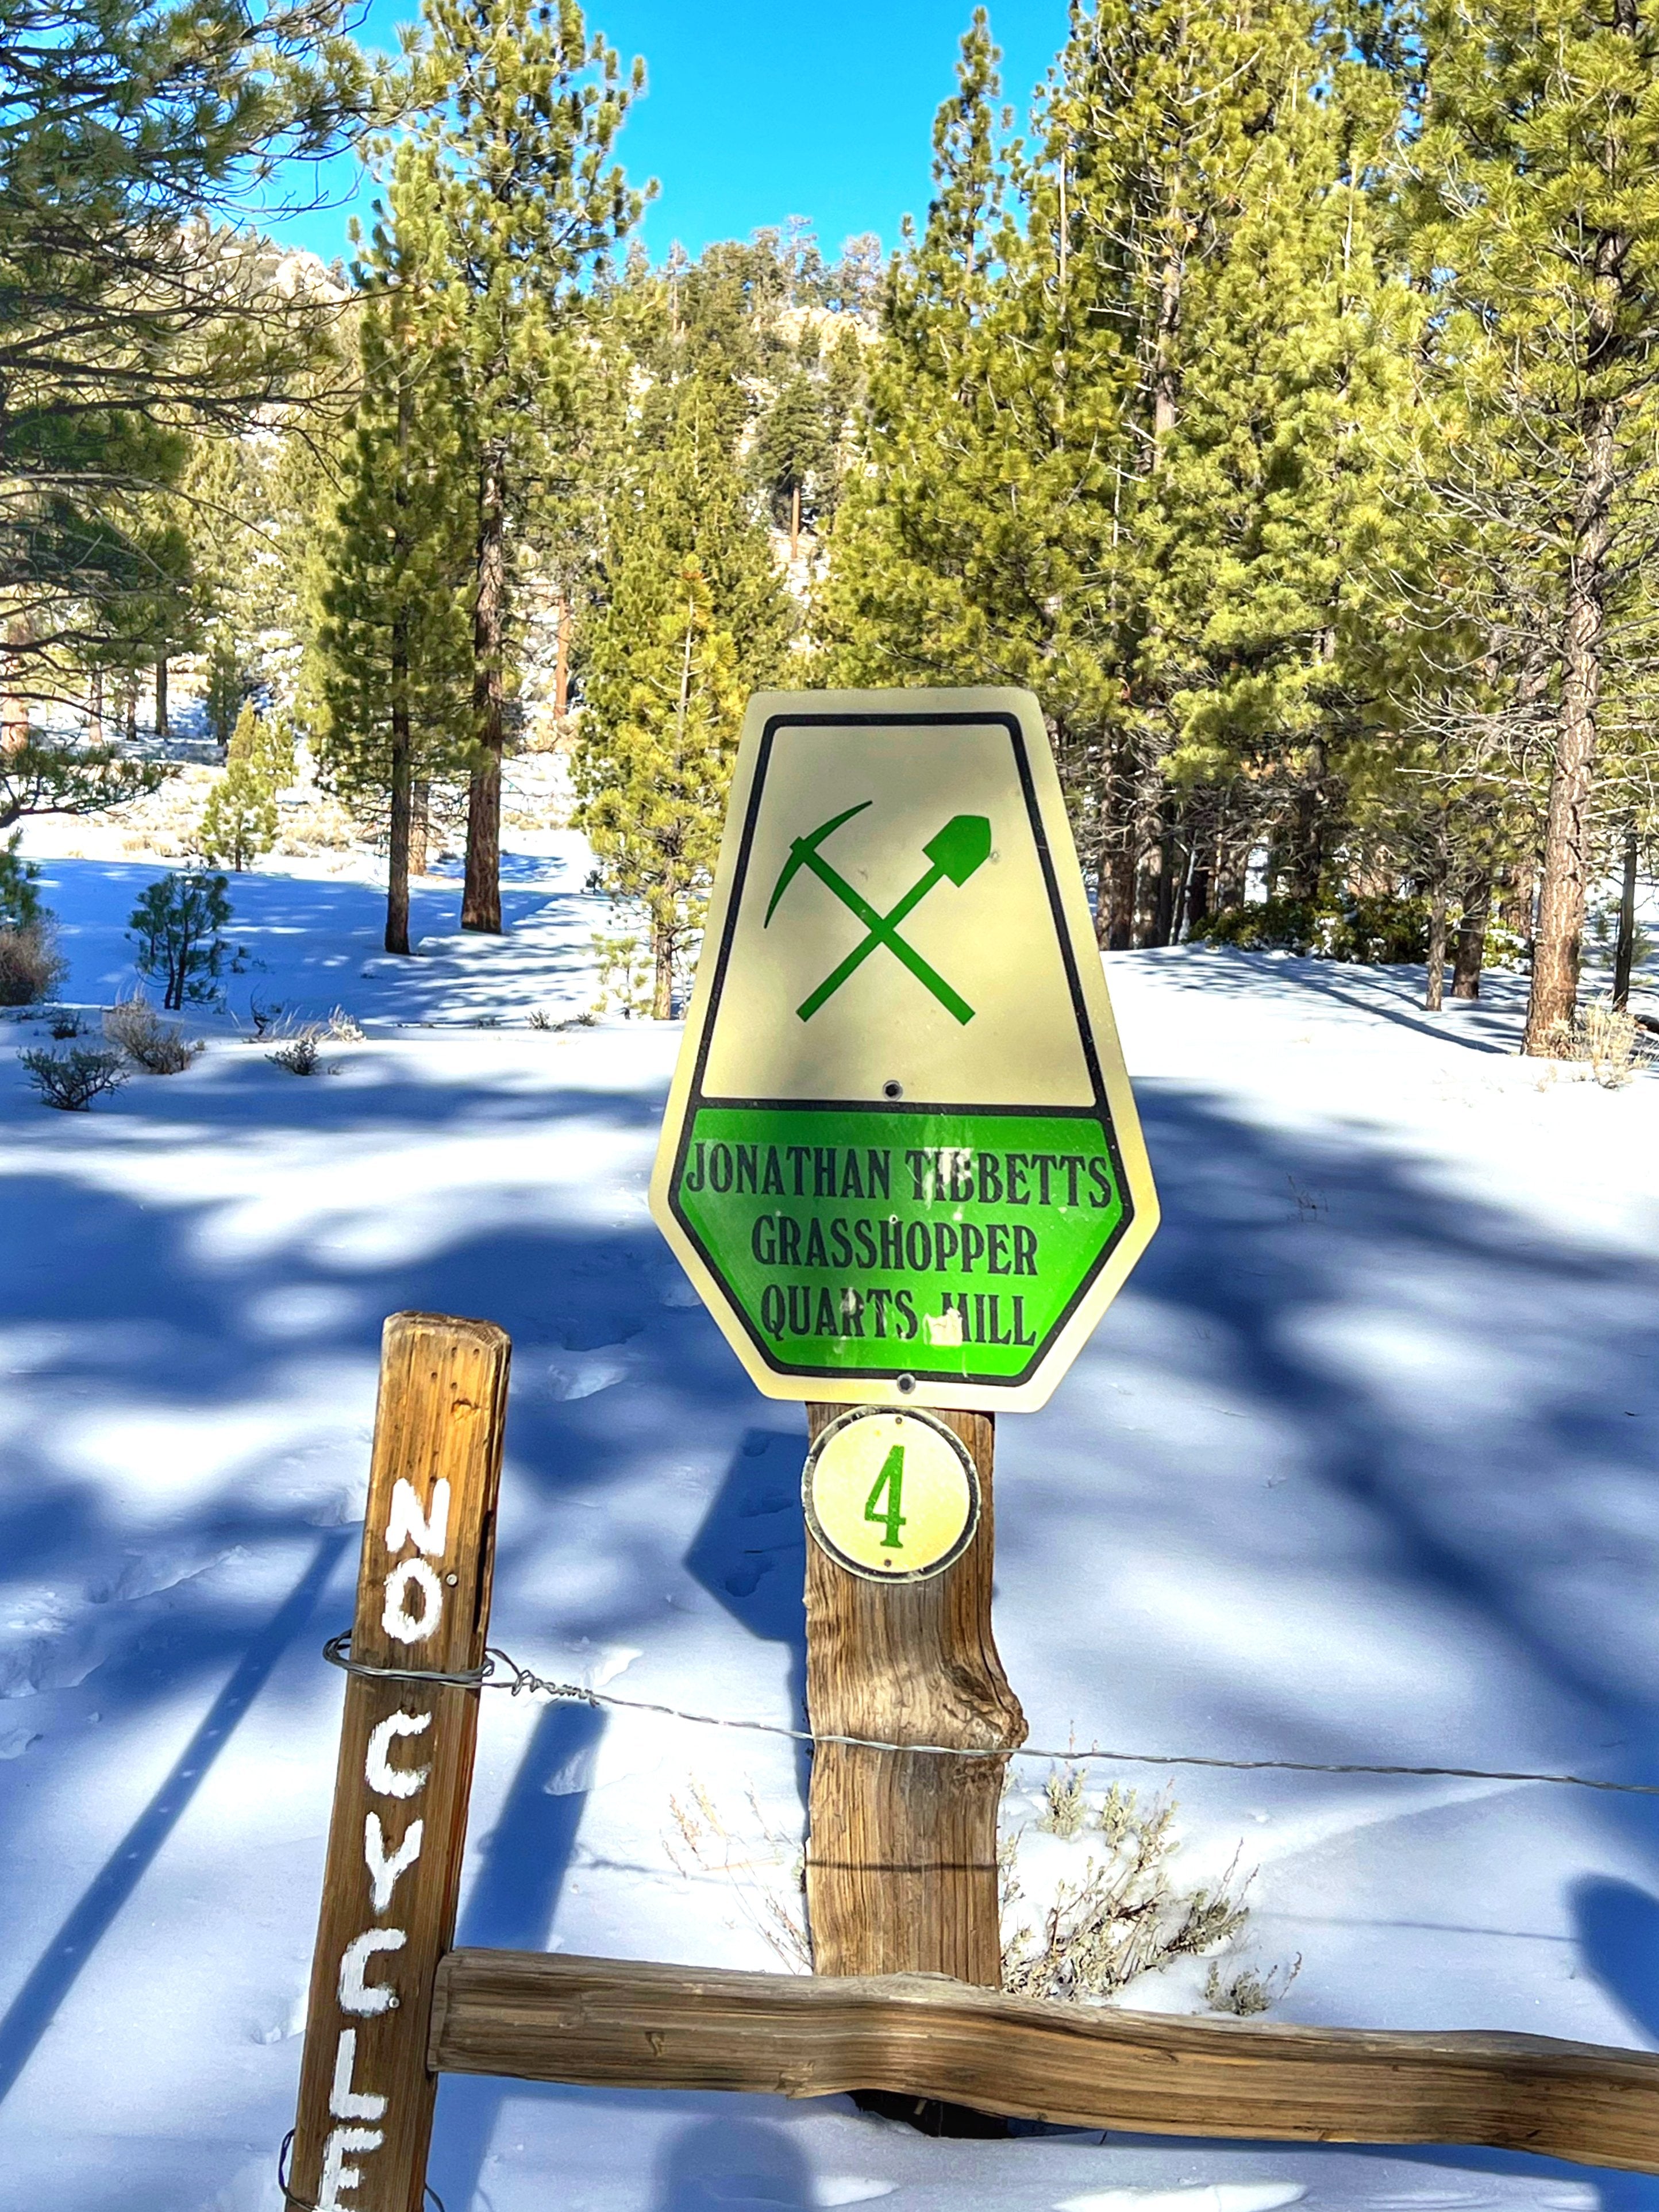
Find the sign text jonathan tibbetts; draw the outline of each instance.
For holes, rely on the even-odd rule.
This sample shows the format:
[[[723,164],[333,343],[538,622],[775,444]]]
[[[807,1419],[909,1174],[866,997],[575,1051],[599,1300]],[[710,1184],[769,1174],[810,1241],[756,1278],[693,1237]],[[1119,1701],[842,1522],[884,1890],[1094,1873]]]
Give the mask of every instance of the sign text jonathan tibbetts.
[[[1052,756],[1036,702],[1023,691],[976,690],[758,695],[745,720],[699,972],[653,1182],[653,1213],[760,1389],[771,1396],[992,1409],[1041,1405],[1088,1336],[1157,1226],[1156,1200]]]

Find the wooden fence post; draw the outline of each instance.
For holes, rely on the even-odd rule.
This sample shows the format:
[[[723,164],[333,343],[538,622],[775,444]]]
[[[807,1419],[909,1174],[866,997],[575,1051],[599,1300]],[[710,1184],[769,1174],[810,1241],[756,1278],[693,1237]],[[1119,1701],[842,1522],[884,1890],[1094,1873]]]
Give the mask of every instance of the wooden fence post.
[[[349,1676],[288,2188],[290,2203],[323,2212],[421,2212],[435,2087],[426,2057],[436,1966],[453,1940],[477,1719],[478,1688],[415,1679],[383,1678]],[[483,1663],[510,1345],[503,1331],[484,1322],[405,1312],[387,1321],[352,1641],[353,1661],[377,1668],[462,1674]]]
[[[807,1907],[815,1972],[829,1976],[933,1972],[996,1989],[1001,1984],[996,1820],[1006,1759],[963,1760],[817,1745],[812,1760],[806,1860]],[[978,1474],[982,1504],[978,1534],[959,1559],[939,1575],[915,1583],[883,1584],[851,1575],[809,1540],[806,1573],[808,1707],[814,1731],[1010,1751],[1025,1738],[1024,1717],[1004,1674],[992,1634],[994,1416],[929,1409],[967,1443]],[[808,1405],[811,1438],[848,1408],[837,1404]]]

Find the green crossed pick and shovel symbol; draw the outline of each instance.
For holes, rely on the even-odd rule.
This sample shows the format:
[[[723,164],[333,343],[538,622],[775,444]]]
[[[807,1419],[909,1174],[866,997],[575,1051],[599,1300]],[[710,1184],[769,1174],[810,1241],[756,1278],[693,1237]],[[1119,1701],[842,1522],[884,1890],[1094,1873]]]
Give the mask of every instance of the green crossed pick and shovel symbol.
[[[807,836],[794,839],[774,890],[763,927],[769,925],[786,890],[803,866],[811,871],[865,926],[868,934],[797,1008],[799,1019],[808,1022],[878,948],[884,945],[962,1024],[974,1019],[974,1009],[898,932],[898,926],[942,880],[961,887],[991,855],[991,824],[986,817],[964,814],[955,816],[922,848],[931,866],[885,915],[880,913],[823,858],[820,848],[834,831],[873,803],[866,800],[831,818]]]

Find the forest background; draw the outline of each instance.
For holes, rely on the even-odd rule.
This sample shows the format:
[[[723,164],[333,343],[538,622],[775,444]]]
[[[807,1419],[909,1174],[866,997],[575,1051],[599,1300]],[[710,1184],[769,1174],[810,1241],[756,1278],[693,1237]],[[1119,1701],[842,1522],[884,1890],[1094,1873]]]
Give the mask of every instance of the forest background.
[[[201,851],[240,866],[270,847],[273,793],[300,747],[388,854],[387,950],[409,953],[408,887],[437,836],[465,841],[464,928],[498,931],[502,761],[526,745],[568,754],[576,812],[621,917],[611,964],[657,1018],[677,1010],[696,949],[743,701],[757,684],[1026,684],[1044,706],[1108,951],[1194,939],[1428,963],[1428,1000],[1475,995],[1489,956],[1530,963],[1529,1052],[1571,1048],[1588,912],[1610,876],[1624,887],[1616,993],[1628,987],[1635,887],[1654,841],[1655,531],[1659,531],[1659,33],[1650,0],[1083,0],[1029,113],[1006,106],[990,23],[975,15],[934,129],[933,203],[890,260],[866,238],[828,259],[804,222],[650,262],[618,138],[643,82],[568,0],[432,0],[393,63],[365,56],[331,0],[246,10],[228,1],[0,0],[0,820],[118,805],[165,775],[168,664],[192,659],[227,761]],[[271,197],[293,164],[354,149],[373,169],[374,210],[342,268],[272,244]],[[0,924],[33,927],[24,870],[0,861]]]

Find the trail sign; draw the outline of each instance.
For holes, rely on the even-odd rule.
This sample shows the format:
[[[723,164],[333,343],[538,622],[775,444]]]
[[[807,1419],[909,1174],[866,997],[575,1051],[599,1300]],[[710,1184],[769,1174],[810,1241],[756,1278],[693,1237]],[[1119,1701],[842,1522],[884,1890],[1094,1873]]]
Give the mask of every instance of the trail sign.
[[[863,1580],[912,1583],[941,1574],[963,1553],[977,1532],[981,1491],[972,1453],[954,1432],[930,1415],[857,1407],[843,1413],[821,1432],[808,1454],[802,1486],[805,1515],[810,1534],[836,1563]]]
[[[653,1214],[762,1392],[776,1397],[989,1410],[1040,1406],[1074,1358],[1153,1233],[1158,1208],[1052,754],[1035,700],[1013,690],[757,695],[744,727],[696,984],[652,1182]]]

